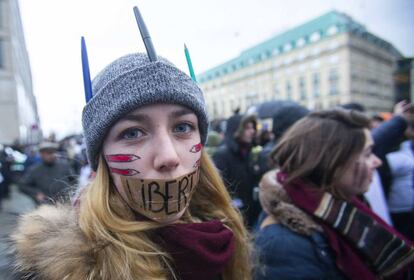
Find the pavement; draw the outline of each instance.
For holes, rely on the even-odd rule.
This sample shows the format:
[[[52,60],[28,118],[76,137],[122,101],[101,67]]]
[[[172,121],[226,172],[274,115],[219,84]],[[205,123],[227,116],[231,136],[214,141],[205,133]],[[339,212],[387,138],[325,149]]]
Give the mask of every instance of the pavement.
[[[32,199],[18,191],[17,186],[13,185],[12,184],[11,189],[10,197],[2,201],[1,205],[0,214],[0,280],[15,280],[11,273],[12,269],[10,265],[10,257],[8,254],[9,249],[8,240],[10,233],[12,233],[16,225],[17,220],[20,215],[30,211],[35,208],[35,204]]]

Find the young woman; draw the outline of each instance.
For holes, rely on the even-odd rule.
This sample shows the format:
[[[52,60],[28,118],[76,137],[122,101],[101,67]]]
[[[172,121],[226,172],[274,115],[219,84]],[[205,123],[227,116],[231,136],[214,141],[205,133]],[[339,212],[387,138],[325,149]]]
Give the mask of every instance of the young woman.
[[[165,59],[139,53],[120,57],[100,72],[92,83],[93,96],[85,106],[82,119],[89,162],[96,175],[94,179],[81,194],[75,207],[63,206],[43,206],[22,218],[14,237],[18,269],[24,274],[36,276],[40,279],[108,279],[250,279],[248,234],[245,229],[239,212],[232,207],[231,200],[221,179],[210,159],[203,149],[207,136],[208,121],[202,92],[193,80]]]
[[[414,247],[358,200],[356,196],[366,192],[375,170],[382,162],[372,153],[373,141],[369,131],[369,119],[357,112],[341,110],[329,110],[312,113],[294,125],[282,138],[271,155],[277,166],[277,170],[270,171],[262,178],[260,200],[266,213],[262,219],[255,241],[259,261],[255,274],[255,279],[369,279],[388,278],[397,279],[403,276],[404,270],[414,265]]]

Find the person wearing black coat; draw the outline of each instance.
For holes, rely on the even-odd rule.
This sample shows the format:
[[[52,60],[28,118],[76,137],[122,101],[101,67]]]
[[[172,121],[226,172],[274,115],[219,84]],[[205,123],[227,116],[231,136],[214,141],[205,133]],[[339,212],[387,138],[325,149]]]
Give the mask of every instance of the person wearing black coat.
[[[225,138],[222,144],[213,155],[213,160],[216,166],[220,171],[226,185],[231,193],[234,205],[238,207],[242,212],[249,227],[253,226],[261,210],[259,201],[254,199],[254,189],[258,184],[259,178],[252,156],[252,149],[254,145],[254,141],[257,130],[257,118],[253,115],[249,115],[235,114],[227,120],[227,125],[225,133]]]

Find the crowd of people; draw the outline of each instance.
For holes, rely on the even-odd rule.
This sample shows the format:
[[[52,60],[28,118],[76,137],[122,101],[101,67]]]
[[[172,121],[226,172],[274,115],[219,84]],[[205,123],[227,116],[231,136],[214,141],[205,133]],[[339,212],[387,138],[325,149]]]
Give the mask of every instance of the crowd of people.
[[[59,141],[52,138],[48,138],[38,144],[2,146],[0,150],[0,210],[2,200],[10,198],[11,190],[11,185],[16,185],[19,191],[33,199],[34,203],[38,205],[45,203],[55,203],[68,201],[80,186],[84,186],[88,181],[92,174],[88,165],[84,146],[82,143],[82,136],[78,135],[74,135],[66,139]]]
[[[414,255],[413,213],[414,193],[414,116],[411,105],[404,101],[396,105],[391,119],[370,118],[361,105],[354,103],[315,112],[293,102],[287,102],[273,113],[271,128],[255,115],[237,112],[219,125],[210,126],[202,91],[195,81],[164,58],[156,55],[152,45],[147,45],[147,52],[126,55],[109,64],[95,77],[89,89],[88,75],[84,75],[87,100],[82,117],[83,137],[59,146],[56,142],[46,141],[40,144],[36,153],[27,153],[28,167],[15,183],[39,205],[35,210],[21,217],[16,230],[11,237],[17,274],[28,279],[319,279],[413,279]]]

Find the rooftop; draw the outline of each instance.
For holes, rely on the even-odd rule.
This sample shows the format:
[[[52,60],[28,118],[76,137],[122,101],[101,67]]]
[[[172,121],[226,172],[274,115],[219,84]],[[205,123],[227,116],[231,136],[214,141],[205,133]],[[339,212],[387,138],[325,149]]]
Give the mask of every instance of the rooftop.
[[[301,47],[308,45],[326,38],[340,33],[351,32],[360,36],[383,48],[399,55],[401,55],[391,44],[367,31],[365,27],[355,21],[349,16],[343,13],[336,11],[331,11],[317,18],[289,30],[265,41],[242,52],[239,56],[228,61],[205,72],[198,75],[197,80],[201,83],[205,82],[238,70],[245,67],[259,62],[282,53],[288,52]]]

